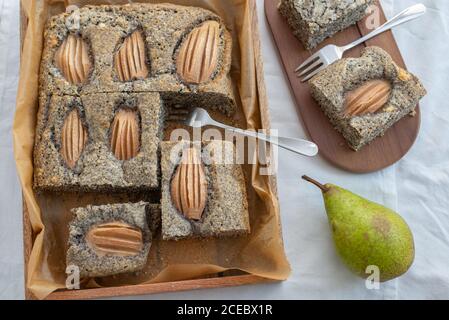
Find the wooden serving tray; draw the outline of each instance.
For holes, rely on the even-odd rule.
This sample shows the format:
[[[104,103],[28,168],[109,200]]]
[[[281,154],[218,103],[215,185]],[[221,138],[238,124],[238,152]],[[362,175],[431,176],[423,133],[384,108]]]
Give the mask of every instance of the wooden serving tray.
[[[264,283],[275,282],[275,280],[265,278],[249,274],[236,270],[233,270],[216,274],[212,274],[203,278],[180,281],[151,284],[136,285],[78,290],[60,290],[51,294],[46,298],[49,300],[67,300],[90,299],[120,296],[131,296],[202,289],[206,289]],[[268,108],[264,78],[262,56],[260,50],[260,45],[259,28],[257,16],[256,0],[249,0],[251,11],[251,25],[256,61],[259,101],[261,108],[261,117],[264,128],[270,128]],[[23,202],[23,230],[24,234],[25,298],[29,300],[37,299],[26,286],[27,267],[33,244],[34,236],[27,208],[25,202]],[[20,25],[21,37],[21,45],[23,43],[28,23],[26,16],[21,10],[21,21]],[[272,184],[276,184],[274,175]]]
[[[361,173],[373,172],[386,168],[400,160],[410,149],[416,140],[420,126],[420,111],[418,106],[415,117],[407,116],[390,128],[383,137],[378,138],[358,152],[352,151],[347,145],[342,135],[335,130],[326,116],[312,97],[307,83],[301,83],[294,72],[297,67],[315,52],[328,44],[345,45],[370,32],[367,28],[364,20],[328,39],[313,51],[306,50],[300,41],[296,39],[287,23],[277,10],[278,0],[265,0],[265,13],[273,34],[279,53],[302,119],[313,141],[319,146],[321,155],[335,165],[350,172]],[[395,40],[391,31],[382,34],[353,49],[345,54],[345,57],[359,57],[362,49],[366,46],[378,46],[387,51],[398,65],[405,68],[404,62]],[[380,3],[376,1],[380,14],[380,23],[384,23],[386,19]]]

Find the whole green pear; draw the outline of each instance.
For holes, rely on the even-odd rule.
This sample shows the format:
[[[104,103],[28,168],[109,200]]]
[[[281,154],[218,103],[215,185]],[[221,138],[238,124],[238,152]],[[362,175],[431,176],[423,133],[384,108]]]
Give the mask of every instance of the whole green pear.
[[[413,236],[406,222],[395,212],[383,206],[363,198],[347,190],[332,184],[323,185],[304,175],[304,179],[316,185],[322,190],[325,206],[337,251],[349,268],[361,277],[366,278],[370,275],[366,273],[368,266],[378,266],[380,273],[380,281],[384,282],[400,276],[408,270],[413,262],[415,253]]]

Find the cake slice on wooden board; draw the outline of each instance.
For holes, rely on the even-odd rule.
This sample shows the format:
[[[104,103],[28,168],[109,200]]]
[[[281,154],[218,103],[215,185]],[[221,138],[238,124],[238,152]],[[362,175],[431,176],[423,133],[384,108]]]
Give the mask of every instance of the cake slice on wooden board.
[[[214,237],[235,236],[248,234],[250,230],[246,186],[241,166],[235,163],[235,147],[231,142],[221,141],[213,141],[193,144],[186,141],[180,142],[162,142],[161,147],[162,158],[161,162],[162,172],[162,199],[161,203],[162,235],[164,240],[177,240],[195,237]]]
[[[72,209],[74,217],[69,226],[68,250],[66,257],[66,263],[68,267],[77,267],[81,278],[90,277],[102,277],[142,270],[146,264],[152,240],[152,233],[157,227],[153,224],[158,221],[159,207],[143,202],[133,203],[106,205]]]
[[[312,95],[338,131],[342,133],[351,148],[356,151],[383,134],[398,121],[408,115],[413,115],[420,99],[426,95],[426,91],[418,78],[412,74],[396,65],[389,54],[379,47],[368,47],[363,50],[360,58],[348,58],[342,59],[327,67],[309,81]]]
[[[279,11],[285,18],[292,29],[295,35],[304,45],[306,49],[313,49],[320,43],[327,38],[357,22],[363,18],[366,14],[367,8],[374,3],[374,0],[302,0],[281,0],[279,7]]]

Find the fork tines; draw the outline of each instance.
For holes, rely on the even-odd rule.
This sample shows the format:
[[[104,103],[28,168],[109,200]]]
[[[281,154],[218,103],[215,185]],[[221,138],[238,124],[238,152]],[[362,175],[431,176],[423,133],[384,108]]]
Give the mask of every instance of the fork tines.
[[[309,58],[294,71],[298,74],[298,78],[302,78],[300,82],[305,82],[307,81],[317,74],[322,68],[324,64],[321,59],[319,52],[317,52]]]

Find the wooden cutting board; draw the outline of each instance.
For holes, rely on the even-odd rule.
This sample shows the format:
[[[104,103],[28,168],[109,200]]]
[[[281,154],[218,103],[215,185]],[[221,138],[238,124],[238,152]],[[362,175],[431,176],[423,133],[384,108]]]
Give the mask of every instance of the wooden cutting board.
[[[345,45],[370,32],[367,28],[364,20],[328,39],[317,48],[312,51],[306,50],[300,41],[296,39],[288,25],[277,9],[279,0],[265,0],[265,12],[287,76],[301,117],[313,141],[319,146],[321,155],[335,165],[350,172],[361,173],[373,172],[386,168],[400,160],[411,148],[417,137],[420,125],[420,111],[418,106],[416,116],[412,117],[408,116],[404,118],[387,131],[383,137],[378,138],[369,145],[357,152],[351,150],[341,134],[334,130],[330,122],[312,97],[307,83],[301,83],[294,72],[295,68],[321,48],[327,44]],[[344,57],[359,57],[361,50],[366,46],[379,46],[388,52],[399,66],[405,68],[404,62],[392,33],[388,31],[347,52]],[[386,19],[380,3],[376,1],[380,14],[380,22],[384,23]]]

